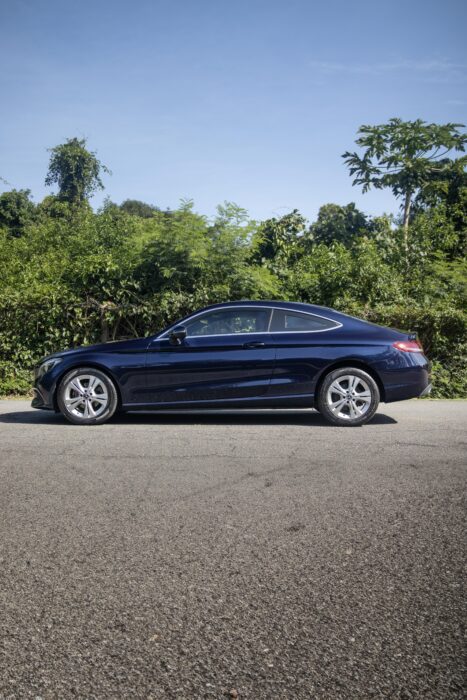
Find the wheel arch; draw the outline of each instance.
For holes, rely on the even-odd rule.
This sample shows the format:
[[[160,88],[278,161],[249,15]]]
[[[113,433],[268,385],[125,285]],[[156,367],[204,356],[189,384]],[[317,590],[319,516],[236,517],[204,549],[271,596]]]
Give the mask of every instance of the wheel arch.
[[[55,411],[59,412],[57,397],[60,385],[65,375],[72,370],[82,367],[97,369],[111,379],[116,389],[118,402],[117,409],[121,408],[122,404],[122,400],[120,388],[118,381],[112,372],[106,367],[92,360],[88,362],[74,362],[66,367],[60,374],[56,382],[53,394],[53,406]]]
[[[364,371],[372,377],[378,386],[381,401],[385,402],[386,398],[384,385],[379,375],[373,367],[361,360],[350,358],[339,360],[325,367],[321,372],[316,383],[314,395],[314,403],[317,402],[318,397],[321,386],[326,376],[331,372],[342,367],[354,367],[363,371]]]

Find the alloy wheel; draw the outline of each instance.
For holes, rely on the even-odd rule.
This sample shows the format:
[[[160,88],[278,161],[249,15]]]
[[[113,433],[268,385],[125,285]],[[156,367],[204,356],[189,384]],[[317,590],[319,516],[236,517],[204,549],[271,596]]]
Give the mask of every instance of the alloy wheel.
[[[372,393],[368,384],[364,379],[355,375],[350,374],[337,377],[329,386],[326,396],[326,402],[329,409],[335,416],[341,419],[350,421],[362,418],[368,411],[370,407],[372,399]]]
[[[63,399],[67,411],[75,417],[79,419],[84,419],[97,418],[103,414],[108,407],[109,403],[109,393],[103,380],[98,376],[91,374],[81,374],[71,378],[67,383],[64,389]]]

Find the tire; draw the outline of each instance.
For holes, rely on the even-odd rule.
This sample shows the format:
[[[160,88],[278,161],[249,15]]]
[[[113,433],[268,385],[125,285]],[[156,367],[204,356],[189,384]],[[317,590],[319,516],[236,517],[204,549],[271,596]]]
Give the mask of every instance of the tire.
[[[338,426],[360,426],[369,421],[374,415],[379,405],[380,395],[378,387],[374,379],[363,370],[350,366],[337,369],[326,375],[320,387],[317,403],[319,412],[331,423]]]
[[[118,405],[118,395],[114,382],[103,372],[94,368],[86,367],[80,367],[72,370],[65,375],[61,381],[57,393],[57,402],[60,412],[69,422],[79,425],[99,425],[110,419],[117,409]]]

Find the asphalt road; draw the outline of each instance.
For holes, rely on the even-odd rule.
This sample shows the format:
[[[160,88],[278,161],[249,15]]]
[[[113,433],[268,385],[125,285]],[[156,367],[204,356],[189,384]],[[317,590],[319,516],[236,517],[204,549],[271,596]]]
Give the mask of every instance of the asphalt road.
[[[31,410],[23,400],[0,402],[0,699],[233,698],[260,700],[401,698],[461,698],[465,655],[462,635],[465,616],[465,514],[467,402],[415,401],[384,406],[369,425],[355,429],[328,427],[316,412],[195,415],[127,415],[99,428],[70,426],[60,416]]]

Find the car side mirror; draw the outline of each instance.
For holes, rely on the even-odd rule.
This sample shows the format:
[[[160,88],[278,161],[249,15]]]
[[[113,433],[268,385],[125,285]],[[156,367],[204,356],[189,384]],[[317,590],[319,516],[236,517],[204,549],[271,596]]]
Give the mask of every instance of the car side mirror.
[[[186,327],[180,325],[173,328],[169,335],[169,338],[172,345],[180,345],[186,337],[187,333]]]

